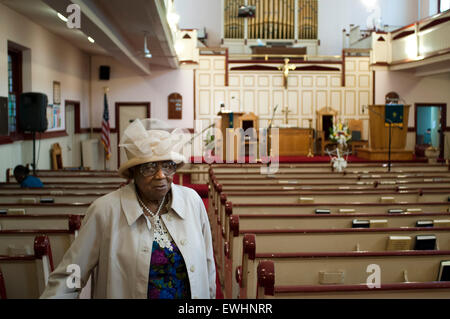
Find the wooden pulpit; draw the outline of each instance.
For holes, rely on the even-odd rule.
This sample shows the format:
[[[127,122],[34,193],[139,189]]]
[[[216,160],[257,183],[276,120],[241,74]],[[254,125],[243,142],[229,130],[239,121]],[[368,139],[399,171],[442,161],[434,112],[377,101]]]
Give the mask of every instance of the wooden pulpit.
[[[382,104],[383,105],[369,105],[369,130],[370,136],[369,143],[369,148],[363,148],[358,150],[358,156],[370,160],[388,160],[389,144],[389,124],[385,122],[386,110],[386,105]],[[408,127],[408,121],[410,105],[403,105],[403,115],[402,122],[392,124],[391,131],[391,160],[412,160],[413,152],[405,150]]]
[[[227,158],[226,156],[227,148],[230,143],[227,140],[227,130],[232,129],[239,128],[242,123],[239,118],[245,113],[239,112],[225,111],[221,110],[217,115],[221,117],[216,126],[222,133],[222,158],[225,163]],[[238,157],[238,153],[237,144],[237,138],[235,135],[234,140],[234,147],[233,154],[234,161],[236,161]],[[219,140],[216,141],[219,142]]]

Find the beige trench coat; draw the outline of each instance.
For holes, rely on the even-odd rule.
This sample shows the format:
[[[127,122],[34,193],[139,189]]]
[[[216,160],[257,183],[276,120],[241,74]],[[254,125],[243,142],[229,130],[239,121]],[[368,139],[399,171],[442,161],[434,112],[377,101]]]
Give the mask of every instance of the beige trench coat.
[[[92,298],[147,298],[148,281],[153,239],[153,229],[138,203],[135,192],[134,183],[129,185],[104,196],[94,201],[88,210],[79,233],[59,265],[50,275],[47,287],[40,298],[77,298],[80,289],[68,288],[67,281],[72,272],[67,272],[67,267],[72,264],[79,265],[81,273],[81,286],[84,287],[92,272],[94,287]],[[210,226],[204,205],[200,197],[194,190],[178,185],[172,184],[172,206],[168,213],[162,216],[164,223],[181,252],[185,262],[190,284],[192,298],[215,298],[216,288],[215,282],[216,274],[211,237]]]

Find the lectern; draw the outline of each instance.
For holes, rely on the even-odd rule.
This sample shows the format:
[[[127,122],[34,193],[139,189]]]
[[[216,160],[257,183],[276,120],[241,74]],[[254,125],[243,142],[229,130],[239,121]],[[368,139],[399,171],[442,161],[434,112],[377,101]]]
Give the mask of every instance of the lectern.
[[[227,158],[226,155],[227,149],[231,143],[227,139],[227,130],[232,129],[239,128],[241,124],[240,117],[245,113],[239,112],[235,112],[231,111],[221,110],[217,115],[221,117],[217,128],[221,131],[222,135],[222,141],[221,139],[223,152],[222,158],[225,162]],[[236,135],[232,135],[234,136],[234,141],[233,158],[235,162],[240,155],[244,156],[244,154],[238,154],[237,143],[237,139]],[[220,142],[219,139],[215,141]]]
[[[389,120],[386,119],[386,108],[393,107],[395,106],[382,104],[384,105],[369,105],[369,118],[370,140],[369,148],[363,148],[358,150],[358,156],[365,159],[374,160],[388,160],[389,154]],[[396,109],[402,111],[397,113],[403,113],[400,121],[394,121],[391,128],[391,160],[411,160],[414,152],[405,150],[408,127],[408,118],[410,105],[395,105]],[[395,118],[398,114],[395,112],[388,110],[389,115]]]

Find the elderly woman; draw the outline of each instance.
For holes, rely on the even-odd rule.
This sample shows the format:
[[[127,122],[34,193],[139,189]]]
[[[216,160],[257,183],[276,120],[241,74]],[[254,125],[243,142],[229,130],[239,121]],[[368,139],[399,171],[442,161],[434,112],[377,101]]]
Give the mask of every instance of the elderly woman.
[[[175,172],[185,160],[179,151],[185,142],[184,135],[176,130],[169,133],[163,122],[149,119],[141,120],[137,119],[126,130],[119,146],[123,147],[127,156],[127,161],[119,167],[119,175],[133,180],[128,185],[102,197],[93,202],[88,210],[79,234],[65,255],[61,263],[50,276],[47,287],[41,298],[54,297],[58,298],[77,297],[92,274],[94,285],[92,298],[215,298],[215,270],[209,221],[202,200],[195,191],[172,183]],[[81,287],[71,289],[73,274],[66,269],[71,264],[79,265],[81,274]]]

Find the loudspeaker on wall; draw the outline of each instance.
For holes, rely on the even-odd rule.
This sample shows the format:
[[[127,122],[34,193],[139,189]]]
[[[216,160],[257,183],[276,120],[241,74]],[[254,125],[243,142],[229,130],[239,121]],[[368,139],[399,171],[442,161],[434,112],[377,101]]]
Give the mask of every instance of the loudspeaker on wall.
[[[34,92],[30,92],[26,93],[22,93],[20,96],[19,113],[19,128],[23,131],[27,131],[44,132],[47,128],[48,123],[47,120],[46,110],[48,102],[48,99],[46,94]]]
[[[101,65],[99,69],[99,79],[102,80],[109,80],[110,78],[110,67],[105,65]]]

